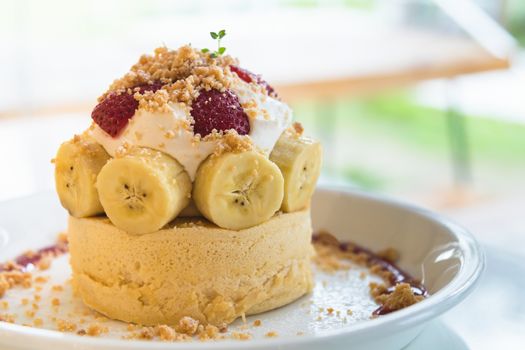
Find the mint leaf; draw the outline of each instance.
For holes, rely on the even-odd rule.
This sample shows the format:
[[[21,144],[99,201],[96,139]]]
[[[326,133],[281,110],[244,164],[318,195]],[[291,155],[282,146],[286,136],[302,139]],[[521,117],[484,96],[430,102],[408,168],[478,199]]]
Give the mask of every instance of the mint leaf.
[[[221,39],[225,37],[227,31],[223,29],[217,32],[210,32],[210,37],[211,35],[212,39],[217,40],[217,51],[212,52],[210,55],[213,59],[223,54],[226,50],[226,48],[221,46]],[[200,51],[204,53],[210,52],[210,50],[206,48],[205,48]]]

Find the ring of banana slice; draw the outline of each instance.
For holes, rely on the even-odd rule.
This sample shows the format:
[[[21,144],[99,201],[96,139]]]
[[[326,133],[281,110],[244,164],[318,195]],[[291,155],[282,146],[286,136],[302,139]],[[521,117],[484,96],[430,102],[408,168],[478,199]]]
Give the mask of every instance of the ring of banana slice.
[[[116,227],[130,234],[144,234],[157,231],[173,220],[178,216],[200,214],[221,228],[239,230],[256,226],[270,219],[277,211],[296,212],[308,207],[320,172],[322,151],[320,143],[288,130],[283,133],[269,156],[256,151],[211,155],[200,165],[193,185],[187,173],[177,160],[159,151],[146,148],[136,148],[119,157],[111,158],[103,147],[85,135],[78,136],[60,146],[55,159],[55,176],[56,188],[62,205],[74,217],[81,218],[105,214]]]

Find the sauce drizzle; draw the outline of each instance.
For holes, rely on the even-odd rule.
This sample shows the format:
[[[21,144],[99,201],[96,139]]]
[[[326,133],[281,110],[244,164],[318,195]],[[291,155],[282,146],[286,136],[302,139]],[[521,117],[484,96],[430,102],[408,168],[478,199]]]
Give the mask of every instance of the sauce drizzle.
[[[6,263],[0,264],[0,272],[7,271],[13,271],[17,270],[23,272],[27,272],[32,271],[39,262],[46,257],[50,256],[53,257],[57,257],[64,254],[68,252],[68,244],[64,242],[58,242],[54,244],[40,249],[35,252],[29,253],[31,254],[26,253],[18,256],[11,261]]]
[[[399,267],[393,262],[381,257],[365,247],[349,242],[340,242],[330,234],[323,232],[313,233],[312,240],[313,243],[320,242],[318,243],[325,242],[334,246],[336,243],[341,251],[348,252],[355,254],[362,254],[366,255],[366,266],[369,267],[376,265],[380,266],[383,271],[388,271],[390,276],[389,280],[390,286],[387,290],[387,294],[391,294],[394,290],[396,285],[400,283],[405,283],[409,284],[414,295],[425,297],[429,295],[427,290],[421,282]],[[382,305],[371,313],[375,316],[384,315],[394,311],[387,308]]]

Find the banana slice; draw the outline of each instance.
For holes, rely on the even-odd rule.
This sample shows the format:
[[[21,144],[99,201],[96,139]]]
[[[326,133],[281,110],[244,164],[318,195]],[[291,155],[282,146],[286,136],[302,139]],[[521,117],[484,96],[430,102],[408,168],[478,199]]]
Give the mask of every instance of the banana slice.
[[[57,192],[62,205],[72,216],[79,217],[86,217],[96,215],[104,212],[95,185],[97,176],[101,169],[106,163],[110,157],[101,145],[89,139],[80,136],[76,136],[71,140],[63,143],[59,148],[54,161],[55,165],[55,183]]]
[[[181,217],[197,217],[202,216],[202,215],[197,208],[194,201],[192,200],[190,200],[189,204],[180,212],[178,216]]]
[[[295,133],[287,131],[281,135],[270,155],[270,160],[277,164],[283,174],[284,180],[284,197],[281,209],[285,212],[292,212],[300,210],[308,206],[311,198],[315,189],[316,183],[320,174],[321,167],[322,151],[321,144],[317,141],[305,137],[301,137]]]
[[[193,198],[198,209],[206,218],[223,228],[238,230],[254,226],[266,221],[280,208],[283,197],[283,190],[284,180],[278,167],[263,155],[254,151],[238,153],[224,153],[220,155],[212,155],[202,163],[197,172],[194,185]]]
[[[191,181],[186,171],[176,160],[161,152],[146,148],[136,148],[131,150],[126,155],[110,160],[102,169],[98,177],[97,186],[101,202],[106,214],[114,225],[130,234],[142,234],[157,231],[176,217],[182,209],[188,205],[191,193]]]

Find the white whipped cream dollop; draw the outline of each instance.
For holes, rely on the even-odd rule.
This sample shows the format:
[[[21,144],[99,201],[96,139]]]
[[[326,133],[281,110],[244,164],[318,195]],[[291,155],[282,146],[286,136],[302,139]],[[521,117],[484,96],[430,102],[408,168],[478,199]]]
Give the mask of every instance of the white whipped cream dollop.
[[[101,144],[111,156],[115,156],[118,149],[124,145],[146,147],[162,151],[176,159],[186,169],[192,181],[200,165],[214,150],[218,141],[195,141],[193,132],[184,126],[191,117],[187,106],[179,103],[169,104],[166,112],[152,112],[139,109],[119,136],[112,137],[95,124],[90,132],[96,141]],[[282,132],[291,125],[292,117],[292,111],[286,104],[271,97],[253,91],[248,83],[240,82],[230,89],[239,97],[240,104],[255,102],[256,115],[249,118],[250,122],[250,131],[249,135],[254,145],[267,154],[271,152]]]
[[[230,89],[238,96],[241,105],[248,104],[257,106],[253,109],[257,112],[256,117],[250,116],[250,131],[249,135],[256,146],[267,154],[271,152],[275,144],[282,133],[286,129],[290,126],[293,118],[292,111],[288,105],[276,99],[261,93],[253,91],[252,86],[244,81],[240,81]]]

